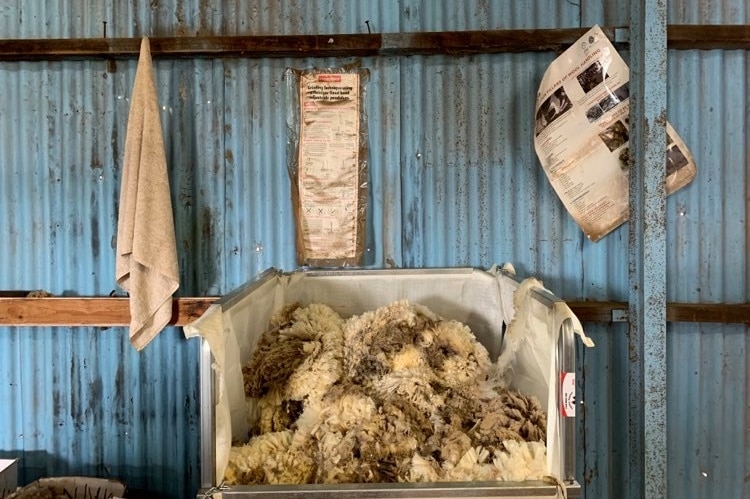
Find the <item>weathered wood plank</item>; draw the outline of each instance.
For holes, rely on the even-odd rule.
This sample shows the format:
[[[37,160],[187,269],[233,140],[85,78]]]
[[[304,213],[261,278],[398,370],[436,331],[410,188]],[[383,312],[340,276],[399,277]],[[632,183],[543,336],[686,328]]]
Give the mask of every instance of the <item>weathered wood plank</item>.
[[[723,49],[727,50],[734,49],[745,50],[750,49],[750,25],[667,25],[667,46],[671,49],[698,49],[702,50],[717,49]]]
[[[541,29],[345,34],[258,36],[212,36],[156,37],[150,39],[152,57],[157,58],[248,58],[279,57],[348,57],[430,55],[464,55],[488,53],[562,51],[577,40],[588,28],[569,28],[565,29]],[[140,38],[83,38],[79,39],[0,39],[0,61],[133,58],[139,55]],[[750,25],[670,25],[668,29],[668,47],[675,49],[750,49]],[[625,28],[604,27],[604,32],[619,46],[627,46],[627,41],[614,39],[616,31],[627,33]]]
[[[74,298],[70,297],[23,298],[19,297],[3,297],[0,293],[0,326],[126,326],[129,322],[129,303],[127,298],[95,297]],[[706,304],[668,303],[667,308],[667,321],[672,322],[693,322],[739,324],[750,324],[750,303],[734,304]],[[627,302],[594,301],[567,301],[570,308],[582,322],[605,323],[612,322],[613,314],[618,315],[628,310]],[[218,297],[186,297],[173,300],[173,316],[170,324],[180,326],[188,324],[201,316]]]
[[[128,326],[130,318],[129,303],[128,298],[92,297],[81,298],[57,297],[46,297],[44,298],[0,298],[0,325],[27,326]],[[201,316],[215,299],[211,298],[178,298],[173,301],[173,313],[170,324],[177,326],[188,324]]]

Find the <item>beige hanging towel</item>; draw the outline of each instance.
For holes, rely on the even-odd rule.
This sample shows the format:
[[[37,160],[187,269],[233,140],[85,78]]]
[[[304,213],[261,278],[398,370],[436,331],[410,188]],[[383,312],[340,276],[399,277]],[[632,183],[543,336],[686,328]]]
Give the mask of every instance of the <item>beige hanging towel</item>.
[[[129,114],[125,144],[117,233],[116,278],[119,285],[130,294],[130,341],[137,350],[141,350],[168,324],[172,314],[172,296],[179,286],[179,279],[173,218],[165,153],[148,37],[142,40]]]

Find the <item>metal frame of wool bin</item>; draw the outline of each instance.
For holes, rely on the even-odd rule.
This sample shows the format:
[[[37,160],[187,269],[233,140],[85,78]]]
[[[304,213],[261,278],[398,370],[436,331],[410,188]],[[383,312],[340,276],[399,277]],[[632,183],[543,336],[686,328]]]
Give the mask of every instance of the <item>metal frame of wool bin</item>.
[[[502,497],[506,499],[519,498],[558,498],[559,485],[543,481],[505,482],[388,483],[371,484],[231,486],[214,483],[215,446],[214,411],[216,400],[215,380],[212,365],[213,359],[207,342],[202,338],[200,352],[201,448],[201,489],[198,493],[198,498],[208,498],[218,493],[224,497],[281,498],[296,497],[308,499],[337,498],[397,498],[401,499],[418,498],[461,498]],[[575,478],[575,418],[563,417],[560,412],[561,383],[559,373],[575,373],[575,335],[571,322],[568,318],[560,325],[556,359],[556,392],[562,453],[560,457],[563,471],[562,484],[566,489],[568,497],[573,498],[580,496],[580,485]],[[309,276],[355,276],[385,274],[457,274],[475,272],[475,268],[435,268],[431,269],[343,270],[298,270]],[[245,285],[227,295],[217,302],[221,307],[229,307],[241,297],[262,285],[269,279],[286,274],[274,268],[267,270]],[[556,303],[564,301],[547,291],[536,289],[532,291],[534,299],[551,310]],[[514,276],[498,269],[493,273],[518,284]]]

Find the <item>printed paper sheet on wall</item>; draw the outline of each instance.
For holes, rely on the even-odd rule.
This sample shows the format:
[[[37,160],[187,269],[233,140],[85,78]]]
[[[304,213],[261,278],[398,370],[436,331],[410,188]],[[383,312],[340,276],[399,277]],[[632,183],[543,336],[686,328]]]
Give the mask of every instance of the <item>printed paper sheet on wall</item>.
[[[363,204],[362,190],[364,186],[361,156],[364,151],[360,143],[360,115],[361,109],[360,76],[357,72],[336,73],[302,72],[299,81],[299,99],[300,107],[298,156],[297,160],[298,216],[298,251],[300,264],[356,265],[361,255]]]
[[[628,139],[629,127],[629,68],[600,28],[596,25],[552,63],[543,77],[537,96],[535,122],[535,149],[547,176],[568,211],[590,240],[597,241],[627,220],[629,207],[629,185],[628,181],[629,155]],[[691,153],[671,125],[667,122],[666,166],[666,191],[669,195],[687,184],[696,176],[696,167]]]

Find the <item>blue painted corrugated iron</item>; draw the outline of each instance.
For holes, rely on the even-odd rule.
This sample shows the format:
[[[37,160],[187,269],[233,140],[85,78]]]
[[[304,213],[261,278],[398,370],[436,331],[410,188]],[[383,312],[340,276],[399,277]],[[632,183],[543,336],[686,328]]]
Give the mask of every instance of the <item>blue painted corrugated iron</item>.
[[[367,263],[374,267],[481,266],[512,260],[521,275],[536,275],[558,295],[569,299],[628,300],[628,230],[625,225],[596,244],[586,241],[550,187],[533,153],[531,123],[538,82],[554,53],[363,59],[371,74],[366,105],[370,123],[370,214]],[[1,328],[0,333],[0,408],[0,452],[23,455],[23,480],[51,474],[80,473],[122,477],[132,488],[153,490],[164,497],[187,497],[198,486],[198,347],[182,339],[178,330],[167,330],[139,356],[130,348],[123,328]],[[135,60],[14,63],[0,64],[0,289],[45,289],[57,295],[106,295],[114,290],[114,240],[122,149]],[[293,222],[287,166],[282,75],[287,66],[337,65],[351,60],[159,60],[155,63],[170,168],[183,296],[223,294],[268,267],[294,268]],[[196,35],[349,33],[372,32],[628,25],[631,12],[619,2],[493,1],[328,1],[117,2],[6,2],[0,6],[0,31],[5,38],[101,37],[106,20],[108,37]],[[745,214],[747,73],[745,52],[668,52],[667,117],[693,151],[699,170],[694,183],[666,200],[666,298],[671,302],[747,302],[747,267]],[[750,496],[744,433],[747,409],[745,327],[670,324],[667,337],[668,483],[673,497],[729,497],[741,491]],[[627,440],[627,344],[624,325],[588,325],[598,348],[581,354],[584,403],[580,424],[579,478],[588,497],[626,497],[630,459]],[[749,23],[745,2],[692,2],[669,2],[669,23]]]

